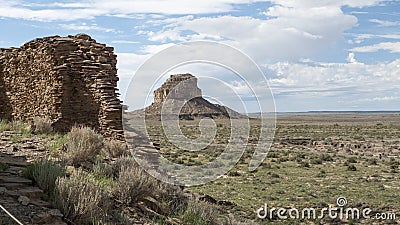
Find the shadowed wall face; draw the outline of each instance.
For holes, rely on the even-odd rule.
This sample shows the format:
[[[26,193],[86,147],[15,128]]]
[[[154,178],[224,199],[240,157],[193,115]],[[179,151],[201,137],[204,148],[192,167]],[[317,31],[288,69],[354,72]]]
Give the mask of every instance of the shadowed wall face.
[[[113,52],[113,48],[98,43],[89,36],[84,34],[74,36],[62,37],[56,36],[36,39],[25,44],[20,48],[0,49],[0,117],[3,118],[30,121],[35,117],[47,117],[52,120],[54,128],[59,131],[66,131],[76,124],[88,125],[97,129],[106,137],[123,138],[121,103],[116,92],[117,83],[116,56]]]

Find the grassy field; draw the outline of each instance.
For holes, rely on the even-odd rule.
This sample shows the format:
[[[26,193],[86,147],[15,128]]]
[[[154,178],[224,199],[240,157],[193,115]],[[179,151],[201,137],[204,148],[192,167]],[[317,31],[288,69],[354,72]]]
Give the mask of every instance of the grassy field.
[[[256,171],[249,172],[247,168],[258,139],[257,133],[260,127],[258,119],[251,119],[251,133],[246,151],[242,158],[236,166],[224,176],[211,183],[189,189],[195,192],[207,194],[216,199],[230,201],[236,205],[232,207],[226,207],[228,211],[239,216],[254,220],[260,223],[286,224],[301,223],[341,223],[327,219],[320,220],[280,220],[275,218],[271,221],[262,221],[257,219],[256,210],[266,204],[270,207],[298,208],[307,207],[313,207],[319,209],[329,205],[335,206],[337,197],[346,197],[348,202],[346,207],[371,208],[373,213],[397,213],[395,221],[399,222],[400,194],[400,114],[279,114],[277,120],[277,126],[275,139],[266,159]],[[229,139],[230,131],[230,125],[229,120],[216,120],[217,128],[217,134],[211,145],[204,150],[197,152],[188,152],[179,149],[168,141],[163,134],[161,125],[159,121],[147,121],[147,126],[152,142],[160,144],[162,154],[167,158],[179,164],[192,165],[199,165],[212,161],[223,151]],[[199,120],[180,122],[181,130],[187,137],[196,138],[200,133],[198,126]],[[394,222],[393,220],[383,220],[370,219],[358,221],[341,220],[342,223],[377,223],[382,224]]]

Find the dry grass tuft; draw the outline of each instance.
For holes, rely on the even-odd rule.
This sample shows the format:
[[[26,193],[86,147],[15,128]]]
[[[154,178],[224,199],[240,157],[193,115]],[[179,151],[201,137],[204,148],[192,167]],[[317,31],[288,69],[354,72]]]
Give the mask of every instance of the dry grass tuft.
[[[52,122],[50,118],[45,117],[45,118],[40,117],[36,117],[33,119],[34,127],[34,132],[37,134],[49,134],[53,132]]]
[[[63,177],[57,179],[55,191],[55,205],[61,210],[65,217],[74,224],[100,224],[108,218],[111,207],[111,201],[110,194],[106,191],[90,176],[81,170],[78,170],[72,174],[69,178]]]
[[[116,187],[115,193],[119,201],[125,205],[130,205],[144,198],[153,194],[154,190],[157,186],[157,180],[151,177],[138,166],[132,158],[131,164],[127,164],[128,161],[122,164],[119,172],[115,187]]]
[[[213,206],[207,203],[193,200],[190,200],[186,209],[182,216],[182,224],[186,224],[207,225],[213,225],[220,224],[220,221],[218,219],[219,214],[216,208]]]
[[[128,155],[128,150],[126,144],[124,142],[116,140],[105,140],[104,143],[104,147],[107,153],[110,157],[115,158],[126,156]]]
[[[103,139],[101,135],[97,133],[92,129],[88,127],[73,127],[68,134],[67,142],[67,160],[69,164],[76,166],[81,166],[86,163],[93,163],[95,158],[99,153],[102,147],[103,143]]]

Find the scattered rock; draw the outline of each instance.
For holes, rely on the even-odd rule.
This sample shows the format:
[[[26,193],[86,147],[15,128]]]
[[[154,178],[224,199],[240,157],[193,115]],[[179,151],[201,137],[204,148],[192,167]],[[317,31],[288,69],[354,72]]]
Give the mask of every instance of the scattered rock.
[[[74,168],[76,167],[71,166],[67,166],[66,169],[66,173],[71,175],[72,174],[73,174],[76,169]]]
[[[7,189],[4,187],[0,187],[0,195],[4,195]]]
[[[23,184],[32,185],[32,181],[31,180],[20,177],[14,177],[4,176],[0,176],[0,183],[16,183]]]
[[[230,201],[224,200],[220,200],[216,203],[219,205],[226,206],[237,206],[237,204]]]
[[[144,198],[143,201],[147,207],[148,206],[151,209],[163,215],[167,215],[171,213],[170,212],[168,208],[163,205],[153,198],[148,196],[149,197]]]
[[[32,222],[36,224],[44,224],[51,223],[52,221],[52,217],[49,213],[45,212],[35,215],[32,219]]]
[[[217,204],[218,201],[209,195],[205,194],[201,196],[200,195],[198,199],[201,201],[203,201],[208,202],[213,204]]]
[[[22,205],[26,206],[30,203],[30,199],[28,197],[24,196],[20,196],[18,199],[18,203],[19,201]]]
[[[63,217],[63,215],[60,211],[60,210],[57,209],[53,209],[49,211],[50,215],[51,215],[55,217]]]
[[[40,189],[36,187],[27,187],[22,189],[21,189],[17,191],[20,195],[25,196],[29,198],[33,198],[40,199],[42,196],[43,198],[43,190]]]

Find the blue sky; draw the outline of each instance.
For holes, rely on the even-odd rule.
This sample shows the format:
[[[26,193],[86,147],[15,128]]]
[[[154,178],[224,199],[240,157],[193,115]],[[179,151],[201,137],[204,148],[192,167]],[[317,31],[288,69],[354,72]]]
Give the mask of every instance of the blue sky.
[[[0,0],[0,47],[17,47],[28,41],[38,37],[57,35],[63,36],[85,32],[98,41],[114,47],[118,57],[118,67],[120,79],[119,87],[123,96],[131,78],[142,63],[158,51],[177,43],[196,40],[210,40],[228,44],[246,53],[257,63],[265,74],[274,94],[277,111],[340,110],[400,110],[400,0],[301,0],[204,0],[200,1],[178,0],[117,0],[113,1],[99,0],[86,1],[72,0],[59,2],[55,1],[39,0],[28,1]],[[219,76],[238,90],[243,90],[243,85],[221,68],[209,68],[205,65],[179,68],[175,72],[190,72],[197,76]],[[222,90],[200,79],[200,87],[206,95],[222,99],[226,94]],[[228,100],[221,102],[235,109],[235,103]],[[257,110],[250,107],[249,111]]]

